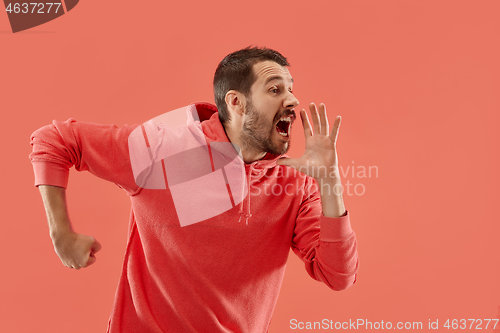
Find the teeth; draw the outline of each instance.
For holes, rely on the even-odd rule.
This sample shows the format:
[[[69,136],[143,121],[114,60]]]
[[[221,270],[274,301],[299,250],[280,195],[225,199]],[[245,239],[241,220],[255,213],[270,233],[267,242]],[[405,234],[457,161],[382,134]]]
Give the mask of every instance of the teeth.
[[[292,119],[291,118],[289,115],[288,117],[284,117],[279,120],[278,122],[281,121],[287,122],[288,123],[288,127],[287,132],[290,132]],[[280,135],[284,137],[288,137],[288,134],[284,132],[283,132],[276,126],[278,130],[277,131]]]
[[[288,136],[284,133],[279,131],[277,132],[284,137],[286,137]]]

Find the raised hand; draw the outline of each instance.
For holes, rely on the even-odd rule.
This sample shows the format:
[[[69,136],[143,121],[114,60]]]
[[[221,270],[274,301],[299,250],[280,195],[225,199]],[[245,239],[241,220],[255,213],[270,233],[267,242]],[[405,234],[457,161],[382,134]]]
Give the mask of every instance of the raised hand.
[[[341,121],[341,117],[337,116],[334,122],[332,131],[329,133],[329,125],[326,112],[326,108],[324,104],[319,104],[319,111],[313,102],[309,106],[313,123],[313,127],[311,127],[307,113],[303,108],[300,113],[303,125],[305,137],[305,151],[302,157],[296,159],[288,158],[283,158],[277,161],[277,165],[284,165],[292,167],[314,178],[318,181],[331,180],[335,178],[339,178],[338,167],[338,160],[336,150],[336,146],[337,138]]]

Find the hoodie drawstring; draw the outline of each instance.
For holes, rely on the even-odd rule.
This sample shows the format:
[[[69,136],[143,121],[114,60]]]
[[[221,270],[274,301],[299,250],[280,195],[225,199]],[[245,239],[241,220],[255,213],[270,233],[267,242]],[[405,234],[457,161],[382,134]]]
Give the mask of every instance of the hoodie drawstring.
[[[242,200],[240,204],[240,217],[238,221],[239,223],[241,220],[242,216],[245,216],[246,220],[246,225],[248,225],[248,221],[251,216],[252,218],[252,214],[250,212],[250,203],[251,191],[250,186],[251,176],[253,169],[253,162],[250,166],[250,168],[249,172],[247,176],[247,184],[248,188],[247,195],[247,213],[244,213],[243,209],[244,197],[243,199],[245,187],[243,185],[242,188]]]

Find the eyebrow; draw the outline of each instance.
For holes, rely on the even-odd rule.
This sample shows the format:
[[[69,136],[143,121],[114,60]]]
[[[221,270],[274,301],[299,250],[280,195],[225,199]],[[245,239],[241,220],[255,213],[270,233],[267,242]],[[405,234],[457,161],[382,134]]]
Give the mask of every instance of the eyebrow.
[[[270,81],[277,80],[284,81],[284,78],[282,76],[278,75],[275,75],[270,77],[266,80],[265,85],[267,85]],[[291,80],[292,84],[294,82],[293,77]]]

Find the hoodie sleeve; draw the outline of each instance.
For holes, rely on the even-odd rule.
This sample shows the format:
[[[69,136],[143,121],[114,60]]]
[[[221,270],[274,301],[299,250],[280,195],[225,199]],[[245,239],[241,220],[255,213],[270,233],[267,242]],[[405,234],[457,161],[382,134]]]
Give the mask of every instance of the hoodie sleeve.
[[[77,171],[87,171],[103,179],[113,182],[128,192],[134,192],[137,188],[134,179],[129,156],[128,141],[129,134],[139,125],[129,125],[119,128],[115,125],[106,125],[84,122],[80,122],[70,118],[66,121],[56,121],[35,131],[31,136],[31,143],[33,150],[29,157],[33,165],[35,177],[35,186],[42,185],[51,185],[67,188],[69,170],[73,165]]]
[[[322,216],[321,199],[315,181],[307,176],[306,187],[311,191],[305,191],[310,195],[305,195],[297,216],[292,241],[292,250],[305,264],[306,271],[313,279],[323,282],[330,288],[337,291],[346,289],[355,283],[358,269],[358,259],[356,235],[351,228],[348,210],[343,216],[336,218]]]

